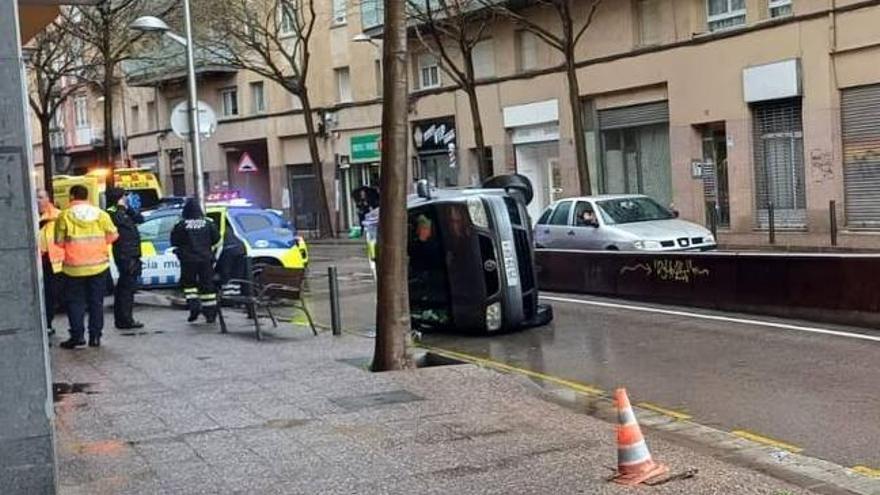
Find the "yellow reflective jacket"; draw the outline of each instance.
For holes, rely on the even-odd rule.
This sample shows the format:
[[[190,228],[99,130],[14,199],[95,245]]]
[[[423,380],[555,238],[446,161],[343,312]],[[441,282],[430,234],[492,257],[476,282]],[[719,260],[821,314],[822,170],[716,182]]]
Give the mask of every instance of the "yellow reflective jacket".
[[[61,212],[50,203],[47,211],[43,212],[40,217],[39,244],[40,255],[47,255],[51,264],[52,272],[57,274],[62,271],[64,255],[64,248],[55,242],[55,223]]]
[[[99,274],[109,268],[109,252],[110,246],[118,237],[117,231],[108,214],[99,208],[90,204],[86,201],[73,201],[68,208],[62,211],[56,222],[55,229],[55,238],[57,243],[62,246],[64,250],[63,271],[65,275],[73,277],[84,277]]]

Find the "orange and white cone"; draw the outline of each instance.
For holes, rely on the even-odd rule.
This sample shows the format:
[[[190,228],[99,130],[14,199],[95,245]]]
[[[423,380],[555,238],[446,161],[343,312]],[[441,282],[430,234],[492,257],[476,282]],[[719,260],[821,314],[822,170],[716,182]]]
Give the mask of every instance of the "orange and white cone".
[[[655,463],[652,458],[639,426],[625,389],[617,388],[614,394],[614,399],[618,413],[619,424],[617,428],[618,460],[618,466],[617,475],[612,479],[617,483],[628,485],[636,485],[661,475],[668,473],[668,467],[662,464]]]

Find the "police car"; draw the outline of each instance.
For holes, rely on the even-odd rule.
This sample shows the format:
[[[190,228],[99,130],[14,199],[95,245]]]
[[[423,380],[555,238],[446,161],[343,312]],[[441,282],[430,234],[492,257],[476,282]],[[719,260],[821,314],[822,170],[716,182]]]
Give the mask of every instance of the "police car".
[[[221,202],[208,202],[206,214],[217,224],[223,240],[230,230],[245,243],[249,257],[253,260],[254,265],[272,265],[293,268],[306,268],[308,263],[308,249],[303,238],[297,235],[294,226],[277,211],[254,207],[242,200],[230,200]],[[179,259],[174,255],[169,236],[174,226],[181,218],[182,208],[172,206],[143,213],[146,219],[139,227],[142,251],[142,288],[152,288],[178,285],[180,277]],[[223,241],[216,248],[218,255]]]

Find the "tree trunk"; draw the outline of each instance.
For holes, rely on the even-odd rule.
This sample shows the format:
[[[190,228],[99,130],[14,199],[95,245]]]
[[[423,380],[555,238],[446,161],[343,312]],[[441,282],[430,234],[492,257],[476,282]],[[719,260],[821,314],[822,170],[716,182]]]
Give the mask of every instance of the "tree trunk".
[[[323,165],[318,147],[317,138],[310,101],[307,91],[298,95],[302,105],[310,156],[318,179],[317,188],[319,205],[318,206],[318,213],[317,226],[321,236],[333,236],[332,225],[330,219],[330,211],[328,199],[324,182]]]
[[[407,183],[408,104],[407,51],[405,0],[385,0],[383,68],[382,152],[380,186],[381,192],[377,271],[378,284],[377,297],[377,325],[374,356],[372,367],[374,371],[396,370],[411,366],[411,359],[408,353],[411,326],[410,322],[407,271],[407,216],[406,205]]]
[[[566,54],[566,73],[568,84],[569,104],[572,118],[573,132],[573,136],[580,189],[581,195],[592,195],[591,183],[586,146],[585,126],[583,116],[583,108],[581,104],[579,93],[579,87],[574,60],[573,46],[570,53]]]
[[[484,136],[478,99],[475,88],[472,87],[467,91],[470,111],[472,120],[476,154],[478,159],[479,177],[481,182],[493,175],[493,172],[487,159],[485,148]]]
[[[50,131],[50,124],[51,118],[45,115],[40,117],[41,146],[43,157],[43,188],[49,196],[50,200],[54,199],[52,183],[54,169],[53,166],[53,158]]]
[[[106,63],[104,68],[103,93],[104,100],[103,102],[104,138],[104,158],[105,166],[111,170],[114,168],[113,121],[113,66]],[[113,174],[111,172],[108,176],[108,181],[112,181]]]

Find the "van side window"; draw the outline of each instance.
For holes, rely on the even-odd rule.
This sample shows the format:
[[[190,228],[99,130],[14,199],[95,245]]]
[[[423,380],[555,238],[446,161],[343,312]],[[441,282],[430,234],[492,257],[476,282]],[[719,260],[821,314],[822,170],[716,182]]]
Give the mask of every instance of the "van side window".
[[[550,219],[550,225],[567,225],[568,221],[569,213],[571,209],[572,203],[569,201],[558,204],[553,214]]]
[[[539,225],[547,224],[553,211],[553,207],[548,207],[540,217],[537,222],[538,226]]]

